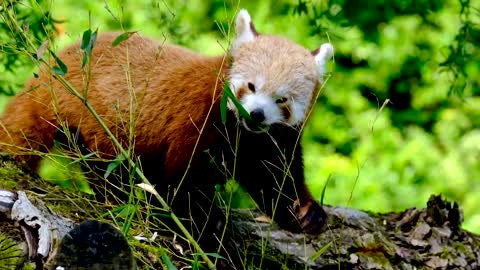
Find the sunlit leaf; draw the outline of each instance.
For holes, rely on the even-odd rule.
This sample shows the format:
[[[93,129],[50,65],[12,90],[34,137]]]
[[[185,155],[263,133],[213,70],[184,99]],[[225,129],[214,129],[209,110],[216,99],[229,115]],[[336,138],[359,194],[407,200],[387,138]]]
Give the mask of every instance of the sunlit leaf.
[[[115,39],[112,43],[112,47],[114,47],[118,45],[129,38],[133,34],[137,32],[135,31],[131,31],[133,32],[125,32],[115,38]]]

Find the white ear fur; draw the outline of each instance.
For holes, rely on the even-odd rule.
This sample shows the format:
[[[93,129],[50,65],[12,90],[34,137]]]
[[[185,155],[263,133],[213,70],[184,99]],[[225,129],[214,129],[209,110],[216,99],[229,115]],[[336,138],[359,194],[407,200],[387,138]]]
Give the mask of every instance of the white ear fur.
[[[329,59],[333,56],[334,50],[333,46],[329,43],[325,43],[321,45],[321,46],[314,55],[315,56],[315,60],[317,64],[318,68],[318,73],[319,79],[323,79],[322,78],[326,71],[326,64]]]
[[[239,47],[244,43],[253,41],[257,35],[252,23],[251,18],[248,12],[244,9],[242,9],[238,14],[236,19],[235,32],[236,36],[232,44],[232,48],[235,49]]]

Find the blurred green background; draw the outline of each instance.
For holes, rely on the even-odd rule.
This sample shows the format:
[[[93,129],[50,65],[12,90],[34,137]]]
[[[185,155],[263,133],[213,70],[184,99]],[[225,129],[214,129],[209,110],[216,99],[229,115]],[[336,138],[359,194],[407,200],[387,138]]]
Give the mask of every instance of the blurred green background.
[[[456,0],[359,0],[307,1],[300,0],[282,1],[167,1],[149,0],[127,1],[80,1],[76,0],[8,1],[11,9],[15,9],[20,22],[37,38],[38,47],[52,29],[56,29],[54,47],[59,48],[80,38],[82,33],[90,27],[100,31],[121,30],[135,31],[168,42],[180,44],[209,55],[221,54],[226,50],[228,26],[239,8],[245,8],[250,12],[258,32],[285,36],[312,50],[329,40],[336,48],[335,61],[329,64],[331,75],[321,95],[303,138],[307,183],[317,198],[330,175],[324,202],[328,204],[349,206],[379,212],[396,211],[411,207],[424,207],[429,195],[440,193],[449,199],[457,201],[465,214],[464,227],[480,234],[480,1]],[[9,34],[8,25],[0,21],[0,108],[31,77],[35,69],[27,58],[18,56],[19,39]],[[41,174],[46,178],[59,178],[58,173],[45,168]]]

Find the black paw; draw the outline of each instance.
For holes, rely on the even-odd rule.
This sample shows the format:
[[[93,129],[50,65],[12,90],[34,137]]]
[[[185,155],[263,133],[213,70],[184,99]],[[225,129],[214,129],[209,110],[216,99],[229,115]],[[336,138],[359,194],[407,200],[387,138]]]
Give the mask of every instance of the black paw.
[[[326,225],[328,220],[328,216],[322,207],[316,201],[312,201],[302,206],[296,205],[295,207],[296,213],[298,220],[300,226],[303,231],[309,234],[318,234],[325,230]]]

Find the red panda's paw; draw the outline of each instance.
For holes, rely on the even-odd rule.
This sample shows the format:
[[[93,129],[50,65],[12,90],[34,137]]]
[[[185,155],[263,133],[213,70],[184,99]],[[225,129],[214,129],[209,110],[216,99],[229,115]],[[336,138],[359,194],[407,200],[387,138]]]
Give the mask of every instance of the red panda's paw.
[[[294,205],[296,213],[301,229],[305,232],[309,234],[318,234],[324,231],[328,220],[328,217],[322,206],[317,203],[317,202],[312,200],[301,206],[300,205],[297,200]]]

